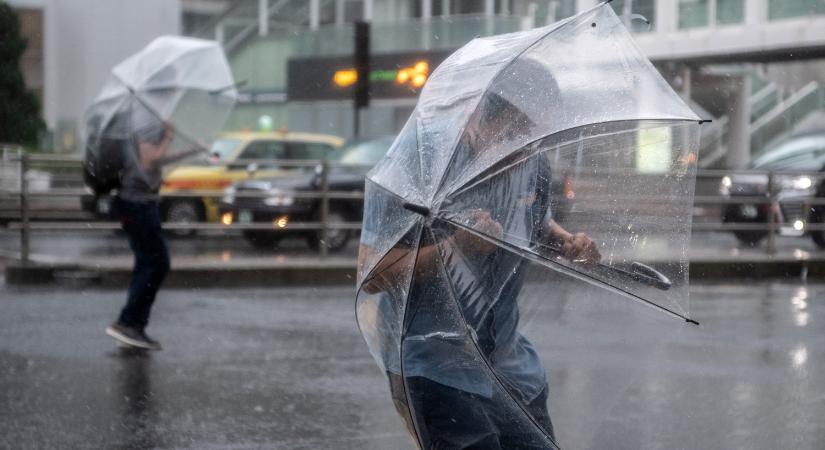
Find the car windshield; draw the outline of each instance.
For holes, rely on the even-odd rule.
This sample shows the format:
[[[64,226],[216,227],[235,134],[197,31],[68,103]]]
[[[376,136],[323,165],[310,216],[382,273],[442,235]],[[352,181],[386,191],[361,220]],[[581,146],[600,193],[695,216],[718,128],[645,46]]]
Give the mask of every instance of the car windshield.
[[[772,170],[819,170],[822,165],[822,161],[825,157],[825,134],[793,138],[780,145],[774,149],[767,152],[752,162],[751,168],[755,169]]]
[[[356,166],[374,166],[385,154],[391,145],[394,139],[393,137],[385,137],[378,139],[356,143],[344,150],[340,159],[341,165]]]
[[[212,145],[209,152],[211,157],[214,162],[225,162],[231,156],[241,143],[241,141],[237,139],[217,139]]]

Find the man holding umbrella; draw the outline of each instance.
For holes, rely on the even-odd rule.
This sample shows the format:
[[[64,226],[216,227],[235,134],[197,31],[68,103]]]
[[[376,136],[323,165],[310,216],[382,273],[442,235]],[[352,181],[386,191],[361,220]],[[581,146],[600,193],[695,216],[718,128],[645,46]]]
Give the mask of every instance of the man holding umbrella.
[[[556,439],[547,406],[547,385],[544,369],[531,343],[518,332],[519,315],[518,300],[529,262],[513,251],[501,248],[483,237],[457,227],[433,225],[433,234],[422,236],[415,264],[416,278],[409,289],[408,336],[419,336],[410,339],[401,361],[390,361],[394,357],[389,354],[385,363],[396,403],[408,426],[417,430],[424,448],[478,449],[545,448],[541,440],[527,432],[509,417],[513,408],[494,387],[489,378],[478,374],[484,370],[462,348],[460,333],[432,333],[451,327],[443,323],[445,304],[444,287],[437,282],[440,256],[448,261],[461,259],[461,263],[447,265],[456,270],[448,276],[455,281],[454,297],[475,336],[484,357],[493,363],[492,371],[504,380],[509,392],[548,435]],[[516,194],[509,212],[480,208],[460,219],[484,235],[500,239],[504,231],[502,223],[508,220],[534,241],[554,246],[568,259],[583,264],[595,264],[601,259],[596,245],[585,233],[571,234],[554,221],[550,209],[550,166],[545,154],[539,153],[514,164],[507,190]],[[455,159],[477,159],[483,151],[493,152],[504,142],[516,140],[532,126],[530,118],[498,94],[487,94],[466,126]],[[380,275],[364,284],[364,291],[375,293],[391,290],[392,279],[397,279],[392,265],[407,254],[408,249],[395,247],[372,272]],[[362,257],[370,253],[368,232],[362,239]],[[386,298],[381,307],[391,308],[391,301]],[[376,221],[379,217],[365,217],[365,221]],[[406,410],[414,410],[414,417],[407,416]],[[365,223],[365,232],[373,227]],[[399,369],[403,363],[403,381]],[[395,270],[406,270],[400,264]],[[455,161],[460,166],[468,161]],[[517,216],[507,218],[502,213]]]
[[[158,289],[170,270],[169,251],[162,233],[159,196],[164,166],[205,150],[212,135],[222,127],[235,101],[237,94],[228,63],[219,43],[199,39],[165,36],[156,39],[142,50],[114,67],[110,79],[88,111],[85,170],[87,184],[98,194],[116,191],[111,212],[120,222],[129,239],[129,244],[135,258],[126,304],[115,322],[106,328],[106,333],[124,345],[145,349],[159,350],[162,346],[145,332]]]

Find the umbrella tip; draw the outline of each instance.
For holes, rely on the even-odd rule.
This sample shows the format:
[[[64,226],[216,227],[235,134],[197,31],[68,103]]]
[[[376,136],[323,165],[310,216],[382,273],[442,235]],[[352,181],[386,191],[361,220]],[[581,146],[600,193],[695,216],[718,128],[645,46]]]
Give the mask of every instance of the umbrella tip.
[[[706,123],[710,123],[714,122],[710,119],[700,119],[698,122],[700,125]]]
[[[688,324],[689,323],[699,326],[700,324],[699,322],[694,320],[690,318],[685,318],[685,320]]]
[[[430,214],[430,209],[424,206],[406,202],[402,206],[403,208],[423,216],[427,218]]]

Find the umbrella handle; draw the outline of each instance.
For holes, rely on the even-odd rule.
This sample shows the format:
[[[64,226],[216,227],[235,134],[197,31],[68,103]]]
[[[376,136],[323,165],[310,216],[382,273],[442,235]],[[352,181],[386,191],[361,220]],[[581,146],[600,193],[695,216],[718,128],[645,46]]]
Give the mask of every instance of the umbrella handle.
[[[630,263],[629,270],[623,268],[608,266],[600,264],[600,266],[607,268],[619,274],[630,278],[643,284],[662,290],[669,290],[672,286],[671,280],[663,274],[650,266],[635,261]]]
[[[625,267],[619,267],[598,263],[596,267],[603,271],[617,274],[631,279],[637,282],[662,290],[669,290],[672,286],[671,280],[665,275],[653,268],[640,262],[632,261]],[[557,253],[562,254],[562,249],[557,245],[546,245],[546,247]]]

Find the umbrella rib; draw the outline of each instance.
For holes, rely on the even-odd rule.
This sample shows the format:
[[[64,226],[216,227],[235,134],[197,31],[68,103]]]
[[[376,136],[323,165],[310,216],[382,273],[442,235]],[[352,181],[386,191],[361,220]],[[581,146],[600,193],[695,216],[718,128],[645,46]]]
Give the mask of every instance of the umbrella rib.
[[[472,117],[476,112],[485,93],[489,88],[507,68],[511,66],[518,58],[537,45],[551,34],[575,21],[579,18],[590,13],[607,4],[603,2],[587,10],[569,18],[563,19],[560,23],[519,52],[509,61],[500,68],[490,79],[483,90],[481,97],[473,108],[473,110],[467,117]],[[444,173],[442,173],[436,189],[433,195],[441,190],[446,180],[446,176],[456,157],[455,147],[458,141],[453,143],[453,152],[448,163],[445,167]],[[456,140],[460,140],[465,132],[467,123],[465,122],[457,136]]]
[[[392,247],[383,252],[377,260],[374,266],[370,270],[369,272],[364,275],[364,281],[360,284],[362,285],[371,278],[374,270],[377,266],[379,262],[383,260],[395,246],[399,242],[395,242]],[[372,186],[376,187],[390,195],[402,201],[405,199],[394,192],[388,189],[371,179],[369,179]],[[400,235],[399,239],[406,235],[412,228],[418,224],[418,221],[413,221],[413,223],[408,227],[404,229],[404,233]]]
[[[606,286],[615,291],[631,299],[650,307],[661,311],[673,317],[695,325],[699,325],[699,323],[693,319],[668,308],[657,304],[627,290],[604,281],[586,273],[567,266],[551,259],[526,250],[505,241],[501,240],[480,232],[450,219],[437,217],[436,219],[441,220],[491,242],[507,250],[536,261],[544,265],[585,280],[591,282]]]
[[[468,331],[468,339],[476,350],[487,369],[499,386],[506,386],[505,381],[496,373],[491,364],[487,359],[475,339],[472,338],[472,328],[467,322],[462,313],[459,316],[464,326]],[[510,399],[525,415],[530,421],[542,434],[545,438],[549,439],[555,449],[560,450],[560,448],[553,438],[550,437],[520,402],[506,389],[502,389],[506,397]],[[459,312],[462,308],[457,299],[458,298],[453,281],[446,269],[446,264],[441,251],[437,251],[440,268],[443,276],[447,283],[450,292],[450,296]],[[436,241],[434,234],[433,241]],[[429,230],[431,234],[433,230]]]

